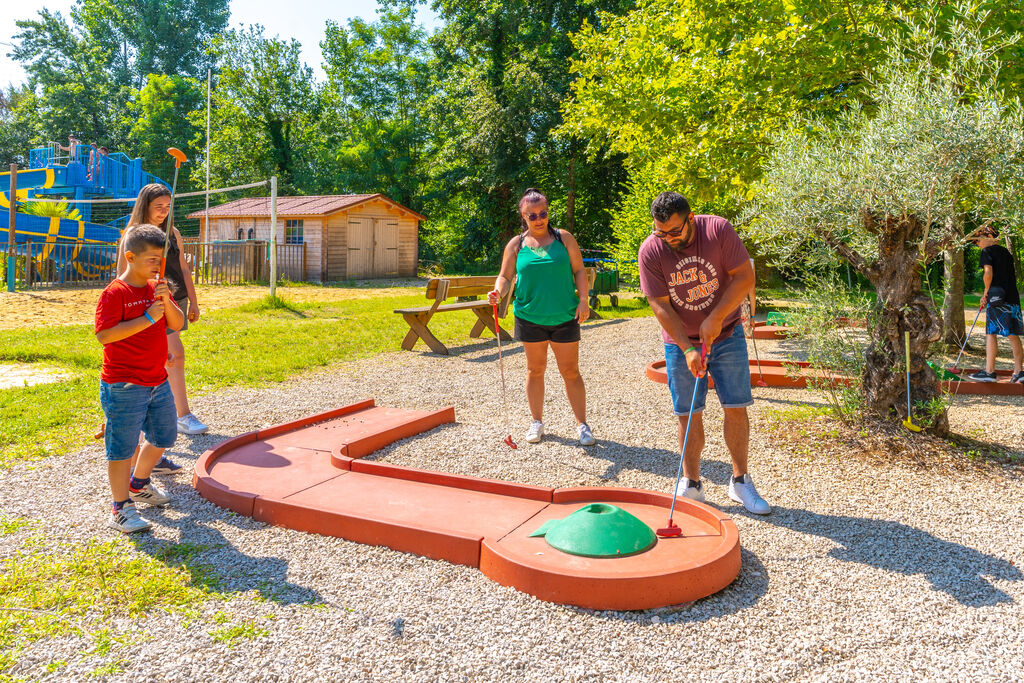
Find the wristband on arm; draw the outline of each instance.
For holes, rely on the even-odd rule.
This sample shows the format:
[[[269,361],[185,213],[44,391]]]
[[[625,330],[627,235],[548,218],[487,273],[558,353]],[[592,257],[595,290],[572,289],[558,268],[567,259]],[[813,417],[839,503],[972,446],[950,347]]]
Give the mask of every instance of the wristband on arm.
[[[147,310],[147,311],[144,312],[144,316],[151,324],[155,324],[156,321]]]
[[[684,355],[689,353],[691,351],[696,351],[696,350],[695,346],[692,346],[692,345],[683,351]]]

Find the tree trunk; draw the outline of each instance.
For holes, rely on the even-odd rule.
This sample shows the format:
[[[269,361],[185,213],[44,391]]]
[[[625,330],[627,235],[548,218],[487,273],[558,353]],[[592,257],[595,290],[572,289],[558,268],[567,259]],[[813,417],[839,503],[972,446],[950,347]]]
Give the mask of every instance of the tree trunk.
[[[942,341],[949,348],[959,349],[965,338],[964,286],[965,280],[963,249],[951,249],[944,252],[944,289]]]
[[[907,415],[907,398],[904,332],[910,331],[910,368],[911,400],[915,424],[925,422],[927,431],[940,435],[948,434],[948,418],[945,411],[928,416],[916,405],[941,397],[939,378],[925,362],[929,346],[941,338],[941,324],[933,302],[922,290],[922,274],[919,262],[918,245],[923,235],[923,224],[914,217],[902,220],[887,216],[886,226],[878,226],[880,257],[876,264],[864,269],[876,290],[878,298],[869,331],[871,342],[867,350],[863,379],[863,387],[867,410],[885,419],[904,419]]]

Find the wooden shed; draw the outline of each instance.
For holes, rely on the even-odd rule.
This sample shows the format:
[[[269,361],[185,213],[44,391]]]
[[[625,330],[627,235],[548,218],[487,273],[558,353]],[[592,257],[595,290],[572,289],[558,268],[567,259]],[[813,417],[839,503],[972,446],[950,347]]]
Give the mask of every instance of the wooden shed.
[[[284,245],[304,245],[304,262],[302,280],[313,281],[416,276],[418,263],[418,228],[423,216],[380,194],[295,196],[277,198],[277,243]],[[270,240],[270,198],[243,198],[209,209],[210,226],[205,225],[205,211],[194,212],[187,218],[200,220],[200,242],[231,240]]]

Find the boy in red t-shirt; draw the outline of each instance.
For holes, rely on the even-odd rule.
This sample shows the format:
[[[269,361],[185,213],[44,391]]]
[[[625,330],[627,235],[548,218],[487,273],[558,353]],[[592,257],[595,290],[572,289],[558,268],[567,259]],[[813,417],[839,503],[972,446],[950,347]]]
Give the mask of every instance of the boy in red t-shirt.
[[[125,533],[150,529],[150,524],[140,517],[133,502],[164,506],[170,499],[166,493],[151,482],[149,476],[164,450],[174,444],[177,434],[177,415],[165,368],[167,357],[166,329],[179,330],[184,322],[183,314],[171,299],[165,282],[150,279],[158,277],[165,237],[161,230],[151,225],[140,225],[132,231],[124,244],[128,269],[104,289],[98,302],[95,321],[95,336],[104,346],[100,393],[100,400],[106,417],[105,441],[109,480],[114,503],[110,526]],[[141,433],[146,435],[133,473],[131,460]]]

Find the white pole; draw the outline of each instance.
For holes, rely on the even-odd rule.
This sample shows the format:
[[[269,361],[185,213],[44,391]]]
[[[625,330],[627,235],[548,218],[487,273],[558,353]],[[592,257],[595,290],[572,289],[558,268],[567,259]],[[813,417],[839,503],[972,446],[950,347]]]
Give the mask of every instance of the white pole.
[[[210,104],[211,94],[211,70],[208,68],[207,91],[207,107],[206,130],[206,158],[205,162],[206,170],[206,187],[204,223],[205,231],[209,240],[209,200],[211,159],[210,152],[210,116],[211,108]]]
[[[277,219],[277,175],[271,177],[270,184],[271,182],[270,235],[270,293],[272,297],[276,295],[277,259],[276,247],[277,245],[276,235]]]

